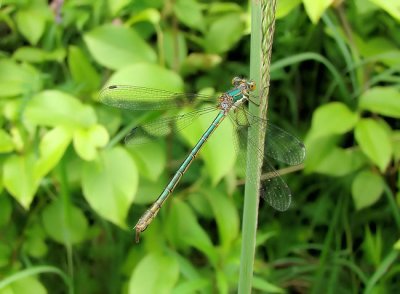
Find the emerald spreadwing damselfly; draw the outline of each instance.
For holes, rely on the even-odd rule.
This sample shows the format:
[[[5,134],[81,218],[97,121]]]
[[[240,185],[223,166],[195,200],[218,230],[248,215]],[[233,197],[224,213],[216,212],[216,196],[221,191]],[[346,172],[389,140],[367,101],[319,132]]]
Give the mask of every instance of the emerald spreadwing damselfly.
[[[163,134],[168,132],[172,127],[179,130],[189,125],[200,116],[213,111],[217,113],[215,118],[188,155],[160,195],[150,208],[141,216],[135,227],[136,233],[136,242],[138,242],[140,233],[144,231],[156,216],[165,201],[172,193],[176,186],[208,139],[226,117],[230,118],[238,135],[237,143],[232,143],[241,147],[241,142],[247,142],[245,148],[250,148],[251,152],[255,152],[262,163],[261,169],[262,173],[268,173],[274,175],[264,180],[254,179],[260,182],[260,196],[270,204],[275,209],[281,211],[287,210],[291,202],[291,192],[287,185],[268,161],[268,156],[289,165],[298,165],[303,162],[305,155],[305,148],[302,142],[290,134],[263,119],[248,113],[247,104],[252,103],[251,92],[255,90],[255,82],[236,77],[232,80],[233,88],[217,97],[212,97],[198,94],[176,93],[164,90],[134,86],[109,86],[100,93],[100,101],[107,105],[130,110],[167,110],[173,108],[181,108],[187,105],[202,102],[209,102],[214,103],[213,107],[208,107],[176,116],[160,119],[135,128],[129,133],[125,139],[128,144],[140,144],[148,134]],[[247,131],[253,127],[257,127],[266,130],[264,150],[259,149],[251,139],[247,140]]]

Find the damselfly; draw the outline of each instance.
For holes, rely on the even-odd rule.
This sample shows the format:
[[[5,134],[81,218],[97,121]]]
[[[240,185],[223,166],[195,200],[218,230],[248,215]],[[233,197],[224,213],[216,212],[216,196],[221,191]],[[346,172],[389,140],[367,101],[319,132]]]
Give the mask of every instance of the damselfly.
[[[100,93],[100,101],[106,105],[133,110],[164,110],[172,108],[179,108],[197,101],[212,102],[218,102],[216,106],[205,108],[176,116],[162,119],[146,124],[142,128],[136,127],[126,137],[126,142],[140,142],[147,131],[160,134],[164,133],[174,124],[176,128],[184,128],[200,116],[211,111],[217,112],[216,117],[191,151],[160,195],[150,208],[144,213],[135,226],[136,234],[136,242],[138,242],[140,233],[144,231],[156,216],[163,204],[170,195],[197,155],[207,140],[223,120],[229,115],[240,137],[246,137],[247,130],[252,127],[258,127],[266,131],[264,150],[260,150],[250,137],[245,148],[250,148],[251,152],[255,152],[262,165],[262,173],[268,173],[274,175],[265,180],[253,179],[260,182],[260,196],[276,209],[280,211],[287,210],[291,202],[291,192],[286,184],[268,161],[268,156],[290,165],[297,165],[303,162],[305,155],[305,147],[297,138],[263,119],[253,115],[247,111],[247,102],[251,101],[251,92],[255,90],[255,82],[236,77],[232,80],[233,88],[217,97],[213,97],[196,94],[185,94],[150,88],[133,86],[109,86]]]

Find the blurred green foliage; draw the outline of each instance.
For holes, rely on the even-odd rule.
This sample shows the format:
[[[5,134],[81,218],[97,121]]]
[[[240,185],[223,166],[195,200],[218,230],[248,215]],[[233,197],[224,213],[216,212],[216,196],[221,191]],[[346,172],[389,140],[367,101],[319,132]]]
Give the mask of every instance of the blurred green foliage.
[[[72,1],[2,0],[0,7],[0,293],[227,293],[235,291],[240,260],[240,214],[242,203],[242,187],[237,185],[229,134],[229,124],[219,130],[203,151],[139,244],[134,246],[131,227],[149,203],[155,199],[174,170],[197,139],[207,121],[199,121],[176,137],[169,136],[142,147],[129,148],[119,143],[129,129],[157,115],[153,113],[130,113],[106,107],[96,102],[100,88],[109,84],[133,84],[177,91],[212,93],[226,90],[234,75],[248,76],[250,19],[247,2],[199,0],[133,0]],[[397,293],[400,289],[398,254],[400,249],[399,174],[400,152],[400,23],[399,1],[373,0],[328,1],[318,0],[278,0],[274,47],[272,56],[269,118],[305,140],[308,151],[303,173],[290,174],[286,179],[293,190],[294,203],[287,213],[278,213],[261,203],[254,277],[254,293]]]

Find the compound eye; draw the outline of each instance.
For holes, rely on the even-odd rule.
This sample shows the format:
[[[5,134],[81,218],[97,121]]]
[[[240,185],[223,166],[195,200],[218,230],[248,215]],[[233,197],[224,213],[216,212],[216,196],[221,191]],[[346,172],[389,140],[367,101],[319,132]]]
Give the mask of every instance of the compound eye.
[[[249,88],[252,92],[253,91],[256,89],[256,85],[254,81],[250,81],[252,82],[249,82]]]
[[[234,86],[238,86],[242,80],[242,79],[238,77],[234,77],[232,80],[232,85]]]

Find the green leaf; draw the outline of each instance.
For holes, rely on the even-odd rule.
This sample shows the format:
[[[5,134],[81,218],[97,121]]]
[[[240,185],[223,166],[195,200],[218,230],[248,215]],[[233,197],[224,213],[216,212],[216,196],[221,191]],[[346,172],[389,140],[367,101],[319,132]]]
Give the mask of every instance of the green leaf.
[[[21,33],[32,45],[36,45],[43,34],[45,29],[47,18],[46,11],[47,13],[46,7],[42,7],[42,9],[34,9],[18,10],[15,17],[18,28]]]
[[[215,217],[218,226],[219,238],[221,245],[228,249],[232,242],[238,238],[239,232],[239,219],[238,212],[233,202],[233,199],[226,196],[215,189],[202,191],[204,195],[205,194],[209,202]]]
[[[35,177],[34,173],[35,165],[35,159],[33,154],[29,153],[22,155],[13,155],[8,158],[4,163],[3,170],[3,178],[4,186],[13,197],[26,209],[28,209],[32,201],[37,189],[39,185],[40,179]]]
[[[20,47],[14,52],[13,57],[16,60],[28,62],[33,63],[43,63],[49,61],[53,61],[62,62],[66,55],[66,53],[64,48],[58,48],[53,51],[46,51],[42,49],[34,47]]]
[[[39,281],[36,277],[30,276],[26,276],[28,277],[21,278],[13,282],[5,287],[0,289],[0,294],[14,294],[29,293],[42,294],[46,294],[48,293],[46,289]]]
[[[355,205],[357,210],[361,210],[362,209],[370,206],[377,202],[381,196],[384,189],[384,184],[383,180],[381,176],[369,170],[365,170],[357,174],[357,175],[352,184],[352,194]]]
[[[164,32],[164,37],[163,48],[164,52],[165,60],[168,66],[173,69],[179,69],[178,67],[182,64],[186,57],[188,49],[187,48],[186,40],[184,36],[180,31],[176,32],[170,30]]]
[[[4,243],[3,241],[1,244],[0,242],[0,267],[5,267],[9,265],[11,256],[12,256],[13,251],[11,247],[11,243],[10,245]],[[0,288],[0,294],[1,292],[1,286]]]
[[[194,0],[178,0],[173,4],[173,9],[178,19],[184,24],[191,28],[196,29],[203,31],[204,29],[204,21],[201,9],[201,5]]]
[[[92,65],[86,56],[79,47],[75,46],[70,46],[68,53],[68,66],[70,70],[73,79],[79,86],[81,88],[85,91],[93,91],[97,89],[100,84],[100,77],[96,70]]]
[[[154,253],[150,253],[141,260],[133,272],[129,282],[129,294],[140,293],[151,293],[164,294],[171,293],[179,278],[179,268],[177,260],[171,256]]]
[[[122,9],[128,4],[130,3],[130,0],[107,0],[107,8],[109,8],[109,12],[111,16],[116,17],[117,17],[118,12]]]
[[[10,221],[12,210],[12,206],[10,201],[8,197],[5,196],[7,195],[1,195],[0,198],[0,227],[4,226],[5,225]]]
[[[400,21],[400,17],[399,2],[398,0],[368,0],[371,2],[382,8],[384,10],[395,19],[398,21]]]
[[[0,153],[7,153],[13,151],[14,147],[13,141],[12,140],[10,136],[4,130],[0,129]]]
[[[202,252],[207,256],[211,263],[215,263],[217,259],[217,255],[209,237],[202,227],[199,224],[193,212],[187,204],[175,198],[166,219],[165,226],[165,230],[167,234],[167,238],[171,240],[171,243],[179,247],[191,246]]]
[[[393,151],[394,155],[395,161],[399,161],[400,159],[400,131],[393,131],[392,136]]]
[[[277,19],[283,18],[287,15],[303,1],[301,0],[279,0],[281,1],[277,1],[276,16]]]
[[[78,208],[64,201],[60,197],[45,207],[42,213],[42,221],[47,234],[54,240],[63,244],[74,244],[82,242],[86,235],[88,228],[88,222],[83,212]]]
[[[397,240],[393,246],[394,249],[400,251],[400,239],[398,240]]]
[[[125,221],[129,208],[133,201],[137,189],[138,181],[138,172],[133,160],[127,151],[120,147],[103,150],[99,155],[99,160],[92,162],[85,162],[83,166],[82,175],[82,184],[84,196],[94,210],[101,216],[119,226],[125,228]]]
[[[47,235],[44,228],[41,222],[37,221],[29,226],[24,232],[25,242],[23,246],[23,250],[28,254],[33,257],[38,258],[42,258],[48,253],[48,248],[46,244],[45,239]]]
[[[35,176],[38,178],[44,177],[47,173],[55,167],[64,154],[72,138],[72,134],[66,129],[62,127],[56,127],[50,131],[45,134],[41,140],[39,148],[40,148],[40,156],[36,164],[35,169]]]
[[[97,27],[84,35],[84,40],[89,50],[93,57],[99,64],[112,69],[118,69],[134,63],[143,62],[156,62],[156,55],[152,48],[132,29],[120,26],[104,25],[103,26]]]
[[[356,124],[358,120],[358,115],[350,110],[345,104],[338,102],[333,102],[326,104],[319,107],[314,111],[312,119],[311,134],[309,135],[314,138],[321,137],[333,134],[343,134],[353,129]]]
[[[208,53],[223,53],[231,49],[241,38],[244,33],[245,26],[240,13],[232,13],[217,18],[211,25],[207,33],[205,40],[205,48]]]
[[[369,38],[365,40],[355,34],[353,37],[355,45],[357,46],[358,50],[362,56],[369,60],[377,62],[381,62],[386,65],[390,67],[395,67],[398,63],[400,56],[400,51],[395,43],[391,40],[382,36]]]
[[[97,149],[103,147],[107,144],[109,140],[109,136],[106,129],[102,126],[97,124],[87,128],[81,128],[75,131],[73,137],[73,141],[74,147],[78,155],[83,159],[89,161],[95,159],[97,156]]]
[[[41,86],[41,76],[37,70],[33,67],[26,64],[20,65],[13,61],[9,59],[0,60],[0,97],[7,97],[20,95],[20,94],[36,92]]]
[[[167,90],[181,92],[183,89],[183,82],[180,76],[174,72],[166,69],[155,64],[142,63],[136,64],[125,67],[122,69],[115,72],[110,78],[107,82],[107,85],[116,85],[114,84],[131,85],[149,87]]]
[[[317,24],[319,20],[328,7],[335,1],[333,0],[302,0],[305,7],[306,12],[313,24]]]
[[[365,92],[360,98],[359,106],[361,109],[368,110],[375,113],[395,118],[400,118],[400,93],[398,89],[394,87],[374,87]]]
[[[55,90],[46,90],[34,96],[28,104],[26,108],[25,115],[26,119],[33,124],[56,127],[61,125],[61,126],[74,129],[82,127],[89,127],[96,123],[96,116],[92,107],[83,104],[76,98],[68,94]]]
[[[139,170],[140,174],[146,178],[154,182],[159,179],[166,166],[166,162],[165,145],[155,141],[143,144],[137,145],[128,149],[134,158]]]
[[[227,175],[234,165],[236,157],[235,150],[233,144],[234,140],[233,135],[233,126],[229,119],[225,119],[219,126],[203,146],[199,153],[200,157],[204,160],[206,169],[211,178],[214,185],[218,183],[223,176]],[[189,147],[193,147],[199,140],[203,134],[211,124],[217,113],[218,112],[212,112],[201,116],[189,126],[181,130],[180,132],[184,139],[189,143]]]
[[[313,168],[313,172],[339,177],[347,175],[354,172],[366,163],[366,158],[360,150],[355,150],[351,148],[347,149],[337,148],[339,147],[334,147],[327,152],[323,158],[316,162],[317,164]],[[318,148],[318,146],[315,147]]]
[[[355,137],[362,150],[368,157],[368,158],[378,166],[383,173],[390,161],[392,154],[392,147],[389,135],[384,127],[373,119],[361,119],[357,124],[355,130]]]
[[[156,9],[152,8],[148,8],[143,10],[136,14],[133,14],[125,24],[125,25],[130,26],[139,22],[148,22],[154,25],[158,25],[160,21],[161,17],[160,12]]]
[[[267,281],[263,278],[258,277],[254,276],[253,279],[253,288],[259,290],[263,292],[261,293],[285,293],[285,291],[281,288]]]

